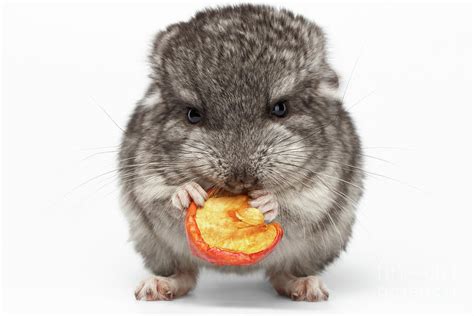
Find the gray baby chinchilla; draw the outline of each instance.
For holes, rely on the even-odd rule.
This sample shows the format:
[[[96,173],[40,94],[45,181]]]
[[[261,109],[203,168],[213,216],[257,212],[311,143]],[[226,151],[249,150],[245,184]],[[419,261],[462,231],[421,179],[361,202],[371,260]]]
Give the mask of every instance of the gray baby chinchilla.
[[[153,275],[139,284],[134,295],[140,300],[170,300],[184,295],[195,287],[200,267],[214,268],[223,272],[245,273],[262,269],[278,294],[297,300],[319,301],[328,299],[328,291],[318,275],[346,249],[355,219],[355,207],[363,192],[363,172],[360,142],[353,123],[338,94],[339,79],[327,61],[324,34],[320,27],[300,15],[268,6],[240,5],[203,10],[188,21],[171,25],[156,36],[150,56],[152,69],[151,82],[145,95],[137,104],[124,134],[119,156],[120,177],[124,210],[130,229],[130,239]],[[192,255],[188,245],[184,225],[185,212],[191,201],[200,206],[206,201],[208,190],[215,187],[234,193],[248,193],[251,206],[262,210],[267,221],[277,219],[286,233],[275,250],[257,264],[248,266],[215,266]]]

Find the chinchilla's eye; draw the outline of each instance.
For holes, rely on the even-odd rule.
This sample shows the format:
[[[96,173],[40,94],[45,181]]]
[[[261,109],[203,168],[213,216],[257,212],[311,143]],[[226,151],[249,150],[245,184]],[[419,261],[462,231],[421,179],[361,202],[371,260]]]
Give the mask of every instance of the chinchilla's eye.
[[[187,117],[188,121],[192,124],[196,124],[196,123],[200,122],[202,117],[198,110],[194,108],[189,108],[187,113]]]
[[[276,116],[279,117],[285,117],[287,113],[287,105],[285,101],[280,101],[273,105],[272,109],[271,114]]]

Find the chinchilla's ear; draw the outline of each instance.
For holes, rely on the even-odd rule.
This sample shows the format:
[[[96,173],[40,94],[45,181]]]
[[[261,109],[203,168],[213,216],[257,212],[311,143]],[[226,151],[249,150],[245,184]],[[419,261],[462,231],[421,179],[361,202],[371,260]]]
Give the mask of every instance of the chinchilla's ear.
[[[306,20],[306,27],[305,29],[307,33],[306,41],[307,49],[307,62],[306,66],[309,71],[315,74],[321,86],[327,87],[331,90],[336,91],[339,87],[339,77],[338,75],[331,66],[328,61],[327,52],[327,37],[323,30],[319,26],[312,22]]]
[[[179,24],[174,24],[169,26],[168,26],[166,30],[158,32],[155,36],[152,45],[151,54],[150,52],[149,59],[153,72],[151,77],[158,77],[163,68],[164,55],[171,39],[178,33],[179,29]]]
[[[333,70],[331,66],[325,61],[320,65],[319,71],[320,77],[320,81],[323,82],[329,86],[334,89],[338,89],[339,87],[339,77],[335,70]]]

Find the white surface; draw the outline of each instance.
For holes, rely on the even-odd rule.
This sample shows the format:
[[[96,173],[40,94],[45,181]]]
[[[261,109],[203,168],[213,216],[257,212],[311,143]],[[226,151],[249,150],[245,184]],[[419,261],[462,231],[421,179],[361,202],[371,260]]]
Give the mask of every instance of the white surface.
[[[268,284],[258,276],[241,277],[204,273],[196,290],[188,297],[171,302],[136,302],[132,295],[135,285],[147,274],[127,240],[127,225],[118,207],[116,182],[113,173],[92,180],[75,190],[71,189],[87,180],[115,168],[115,157],[114,148],[90,149],[118,144],[121,132],[99,109],[98,103],[122,126],[146,87],[148,70],[146,60],[153,34],[170,23],[187,19],[205,4],[194,1],[189,3],[74,5],[7,5],[4,12],[2,130],[3,187],[2,230],[3,308],[8,312],[181,312],[235,311],[272,312],[306,311],[311,312],[468,312],[471,308],[472,247],[471,162],[472,11],[470,5],[402,5],[288,3],[284,6],[311,18],[325,28],[329,38],[333,64],[343,77],[345,86],[356,61],[360,57],[344,99],[357,123],[367,154],[389,160],[392,164],[367,157],[367,169],[397,180],[371,176],[367,180],[353,239],[346,253],[322,275],[332,293],[327,303],[296,303],[276,296]],[[356,102],[373,91],[364,101]]]

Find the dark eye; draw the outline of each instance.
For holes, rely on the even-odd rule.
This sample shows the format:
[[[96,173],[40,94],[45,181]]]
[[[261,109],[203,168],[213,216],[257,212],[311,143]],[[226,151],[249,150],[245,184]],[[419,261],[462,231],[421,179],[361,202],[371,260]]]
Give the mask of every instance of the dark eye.
[[[187,113],[187,117],[188,121],[192,124],[195,124],[201,121],[201,115],[198,110],[197,110],[194,108],[190,108]]]
[[[276,116],[278,117],[282,117],[286,116],[287,112],[287,106],[285,101],[281,101],[273,105],[272,109],[271,114]]]

